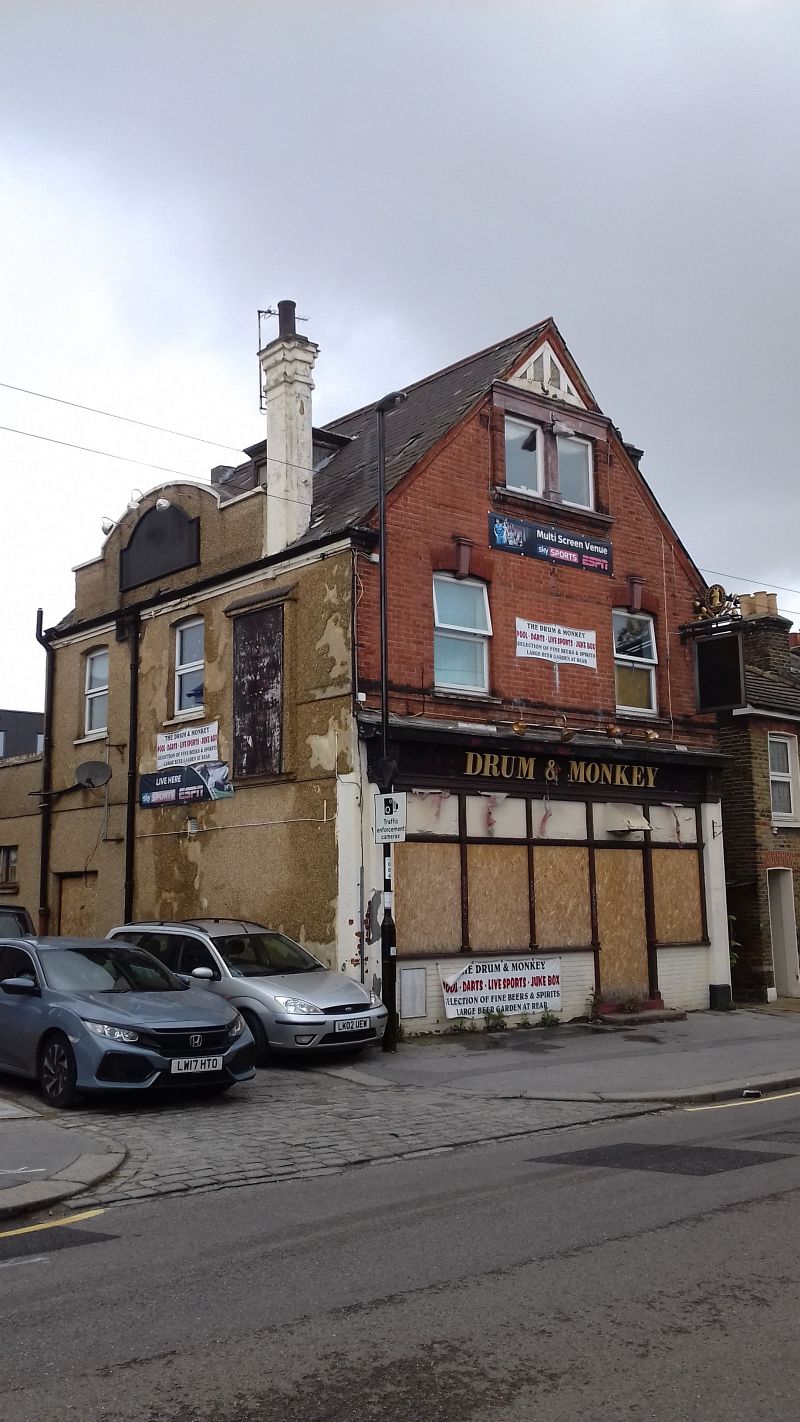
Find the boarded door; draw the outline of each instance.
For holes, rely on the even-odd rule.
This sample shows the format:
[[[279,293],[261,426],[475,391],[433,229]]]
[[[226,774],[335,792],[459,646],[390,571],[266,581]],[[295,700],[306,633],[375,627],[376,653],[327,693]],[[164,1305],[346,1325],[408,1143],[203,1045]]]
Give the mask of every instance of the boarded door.
[[[618,991],[646,997],[648,991],[647,940],[644,895],[643,856],[641,850],[629,849],[621,850],[597,849],[596,856],[597,908],[600,945],[600,979],[602,992]]]
[[[96,936],[96,872],[72,876],[62,876],[60,882],[59,933],[62,936],[90,938]]]

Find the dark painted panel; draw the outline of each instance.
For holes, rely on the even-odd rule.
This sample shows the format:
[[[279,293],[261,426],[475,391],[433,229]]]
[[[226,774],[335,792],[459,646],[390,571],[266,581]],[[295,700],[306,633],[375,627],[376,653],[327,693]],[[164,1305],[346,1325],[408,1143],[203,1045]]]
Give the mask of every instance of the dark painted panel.
[[[168,508],[159,510],[153,506],[144,513],[136,525],[126,547],[120,552],[120,589],[124,591],[198,564],[200,560],[200,530],[199,519],[192,519],[180,508],[171,504]]]
[[[283,656],[283,605],[262,608],[234,619],[234,679],[233,702],[234,745],[234,780],[249,776],[279,774],[282,766]]]

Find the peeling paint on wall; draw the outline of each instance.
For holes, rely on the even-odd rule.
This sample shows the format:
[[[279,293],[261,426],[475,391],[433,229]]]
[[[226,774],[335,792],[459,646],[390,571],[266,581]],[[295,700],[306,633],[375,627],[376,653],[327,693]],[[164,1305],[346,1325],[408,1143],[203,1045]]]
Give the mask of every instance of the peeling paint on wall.
[[[339,681],[349,676],[350,662],[348,643],[346,631],[339,613],[335,613],[328,621],[322,635],[315,645],[315,650],[326,653],[332,663],[327,672],[330,680]]]

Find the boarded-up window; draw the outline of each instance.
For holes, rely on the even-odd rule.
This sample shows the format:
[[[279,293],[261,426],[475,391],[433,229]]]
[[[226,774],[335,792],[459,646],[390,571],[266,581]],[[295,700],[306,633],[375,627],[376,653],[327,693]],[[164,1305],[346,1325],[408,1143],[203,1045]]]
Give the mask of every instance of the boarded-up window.
[[[282,766],[283,657],[283,605],[277,604],[235,617],[233,664],[234,779],[280,773]]]
[[[397,948],[398,955],[420,952],[460,951],[461,946],[461,882],[459,846],[454,844],[405,842],[397,845],[394,865]]]
[[[583,847],[548,847],[537,845],[534,850],[534,873],[537,937],[541,947],[589,946],[592,938],[588,850]]]
[[[699,863],[698,853],[694,850],[659,850],[653,849],[653,881],[656,936],[660,943],[698,943],[702,941],[703,933]]]
[[[522,846],[476,844],[468,847],[469,938],[471,948],[480,951],[530,949],[530,919],[527,850]]]

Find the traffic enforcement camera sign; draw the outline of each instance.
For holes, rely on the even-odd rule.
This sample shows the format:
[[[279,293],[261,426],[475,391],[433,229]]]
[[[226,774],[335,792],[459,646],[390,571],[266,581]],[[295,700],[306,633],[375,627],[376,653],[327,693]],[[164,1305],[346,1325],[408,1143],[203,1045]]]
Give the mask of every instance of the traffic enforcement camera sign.
[[[375,843],[404,842],[406,835],[406,808],[407,796],[405,792],[393,792],[384,794],[380,793],[375,795]]]

